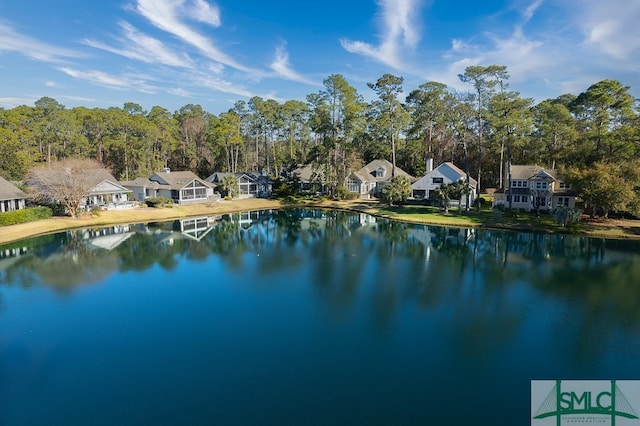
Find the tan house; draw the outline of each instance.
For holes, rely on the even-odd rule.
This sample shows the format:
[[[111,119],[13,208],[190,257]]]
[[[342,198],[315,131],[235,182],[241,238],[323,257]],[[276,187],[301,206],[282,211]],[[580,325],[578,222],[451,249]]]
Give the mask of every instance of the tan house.
[[[506,208],[520,209],[527,211],[550,211],[559,206],[575,208],[575,193],[559,178],[555,169],[548,169],[535,165],[511,165],[506,163],[502,187],[494,193],[493,207],[501,205]]]
[[[390,181],[393,176],[405,176],[412,182],[416,179],[403,170],[396,166],[394,172],[392,163],[386,160],[373,160],[365,166],[357,171],[349,174],[346,180],[345,185],[350,192],[358,194],[360,198],[365,198],[378,197],[383,186]]]
[[[26,199],[27,197],[26,193],[21,190],[13,184],[0,176],[0,212],[5,212],[17,210],[25,208]]]

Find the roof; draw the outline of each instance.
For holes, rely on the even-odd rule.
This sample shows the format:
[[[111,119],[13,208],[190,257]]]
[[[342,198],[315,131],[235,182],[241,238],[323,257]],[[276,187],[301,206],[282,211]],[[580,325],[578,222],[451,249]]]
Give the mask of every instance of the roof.
[[[151,176],[150,180],[158,182],[161,184],[169,185],[173,189],[181,189],[193,181],[196,180],[208,187],[213,187],[212,184],[200,178],[191,171],[172,171],[168,172],[158,172]]]
[[[324,172],[322,167],[318,167],[312,164],[306,164],[308,165],[303,165],[295,169],[293,173],[298,175],[301,181],[305,182],[309,182],[317,180],[324,181]]]
[[[13,184],[0,176],[0,200],[26,199],[27,197],[26,193],[21,190]]]
[[[528,180],[533,178],[537,175],[541,173],[546,174],[550,178],[557,181],[557,175],[555,169],[546,169],[540,166],[536,165],[511,165],[510,168],[511,175],[511,179],[524,180]]]
[[[126,187],[136,187],[156,189],[170,189],[170,186],[166,184],[162,184],[158,182],[149,180],[148,178],[139,177],[131,181],[121,182],[122,185]]]
[[[99,169],[93,169],[87,170],[86,174],[87,182],[92,185],[93,188],[91,194],[108,193],[121,190],[124,191],[129,191],[106,169],[101,168]],[[112,185],[105,185],[106,182]]]
[[[372,161],[357,171],[352,173],[359,179],[364,182],[367,181],[385,182],[391,179],[393,167],[392,163],[387,160],[381,159],[377,159]],[[395,176],[404,176],[412,180],[414,178],[402,169],[396,166],[395,169]],[[382,177],[376,177],[375,171],[382,167],[385,171]]]
[[[439,167],[444,166],[446,166],[456,173],[462,178],[466,179],[467,173],[465,172],[454,164],[455,163],[449,162],[445,162],[441,164],[435,169],[441,168]],[[477,187],[477,181],[471,177],[469,175],[469,182],[471,186],[476,187]]]

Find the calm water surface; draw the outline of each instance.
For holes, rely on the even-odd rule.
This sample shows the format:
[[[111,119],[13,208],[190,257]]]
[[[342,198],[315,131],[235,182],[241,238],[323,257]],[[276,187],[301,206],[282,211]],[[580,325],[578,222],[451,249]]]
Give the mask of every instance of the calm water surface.
[[[256,212],[222,217],[67,232],[0,246],[0,425],[472,425],[529,425],[531,379],[640,379],[640,246],[638,242],[416,226],[356,214],[305,210]]]

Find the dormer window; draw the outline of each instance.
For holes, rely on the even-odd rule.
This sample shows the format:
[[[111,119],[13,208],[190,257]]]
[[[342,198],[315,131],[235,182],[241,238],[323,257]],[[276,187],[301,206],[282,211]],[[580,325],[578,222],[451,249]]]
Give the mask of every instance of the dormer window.
[[[378,178],[383,178],[385,174],[385,169],[382,167],[378,167],[375,171],[375,177]]]

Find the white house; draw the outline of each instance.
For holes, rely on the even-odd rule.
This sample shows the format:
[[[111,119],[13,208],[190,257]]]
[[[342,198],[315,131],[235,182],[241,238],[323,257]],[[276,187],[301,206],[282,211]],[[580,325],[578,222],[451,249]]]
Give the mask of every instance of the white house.
[[[12,211],[25,208],[25,203],[27,196],[25,193],[13,184],[0,176],[0,212]]]
[[[507,163],[505,167],[505,171],[502,186],[494,195],[493,207],[500,205],[505,207],[530,211],[538,210],[543,211],[549,211],[559,206],[575,208],[575,194],[566,183],[560,179],[554,169],[548,169],[535,165],[511,165]]]
[[[87,210],[96,208],[109,209],[107,210],[115,209],[128,208],[133,206],[129,198],[131,191],[125,187],[106,169],[97,169],[87,172],[86,178],[89,182],[93,186],[88,195],[80,205]]]
[[[451,162],[445,162],[440,164],[434,170],[433,165],[433,159],[427,160],[427,174],[412,184],[412,197],[418,199],[433,200],[435,196],[434,191],[444,184],[450,184],[458,182],[467,182],[467,174]],[[469,197],[469,206],[471,206],[477,197],[477,181],[469,177],[470,192]],[[466,205],[466,195],[461,199],[462,203]]]

